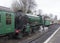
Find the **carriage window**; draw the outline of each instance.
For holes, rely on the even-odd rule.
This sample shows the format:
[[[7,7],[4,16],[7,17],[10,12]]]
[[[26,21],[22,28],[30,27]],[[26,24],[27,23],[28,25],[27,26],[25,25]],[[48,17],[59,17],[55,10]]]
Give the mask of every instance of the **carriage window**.
[[[11,24],[11,14],[6,13],[6,23],[7,25]]]
[[[0,16],[0,23],[1,21],[1,14]]]

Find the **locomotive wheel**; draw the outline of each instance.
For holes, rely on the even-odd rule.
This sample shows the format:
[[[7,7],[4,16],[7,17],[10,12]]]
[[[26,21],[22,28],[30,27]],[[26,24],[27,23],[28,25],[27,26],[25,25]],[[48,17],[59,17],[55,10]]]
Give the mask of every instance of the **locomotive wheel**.
[[[34,27],[31,27],[31,33],[35,33],[35,32],[34,29],[35,31]]]
[[[34,27],[32,27],[32,33],[34,33],[40,29],[40,27],[38,26]]]
[[[23,34],[21,33],[17,34],[9,34],[8,37],[10,39],[14,38],[15,39],[21,39],[23,36]]]
[[[9,39],[13,38],[13,36],[14,35],[10,34],[8,36]]]
[[[23,38],[23,34],[21,33],[20,32],[17,36],[18,39],[22,39]]]
[[[32,29],[30,27],[30,32],[28,33],[29,35],[30,37],[32,33]]]

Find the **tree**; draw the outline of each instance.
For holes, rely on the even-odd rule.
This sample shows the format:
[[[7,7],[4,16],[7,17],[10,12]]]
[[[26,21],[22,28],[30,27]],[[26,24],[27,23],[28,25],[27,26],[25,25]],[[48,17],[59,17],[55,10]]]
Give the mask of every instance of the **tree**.
[[[34,0],[28,0],[29,5],[28,8],[28,12],[30,12],[34,9],[36,5]]]
[[[31,10],[34,9],[36,5],[34,0],[15,0],[14,2],[13,0],[12,7],[13,11],[15,11],[15,12],[19,10],[21,10],[25,13],[33,11]]]
[[[11,6],[12,6],[12,10],[15,12],[19,10],[23,10],[24,5],[21,0],[19,3],[17,0],[14,0]]]
[[[40,9],[38,11],[40,16],[42,14],[42,10]]]
[[[53,14],[51,12],[50,15],[49,15],[52,20],[53,18]]]
[[[57,20],[57,15],[55,15],[54,20]]]

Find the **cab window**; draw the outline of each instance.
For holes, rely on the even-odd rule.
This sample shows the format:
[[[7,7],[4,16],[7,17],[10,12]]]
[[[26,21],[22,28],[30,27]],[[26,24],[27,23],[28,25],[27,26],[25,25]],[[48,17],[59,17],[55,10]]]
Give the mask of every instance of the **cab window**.
[[[7,13],[6,14],[6,23],[7,25],[11,24],[11,14]]]

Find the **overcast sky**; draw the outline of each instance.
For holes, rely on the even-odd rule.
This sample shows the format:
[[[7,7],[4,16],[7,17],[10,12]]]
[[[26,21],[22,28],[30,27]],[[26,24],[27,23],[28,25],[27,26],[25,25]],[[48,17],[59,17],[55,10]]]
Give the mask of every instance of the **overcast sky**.
[[[60,0],[36,0],[36,1],[38,5],[38,9],[42,9],[44,13],[49,13],[47,14],[52,13],[55,15],[58,15],[60,18]]]
[[[53,15],[57,15],[59,19],[60,17],[60,0],[36,0],[37,5],[37,9],[42,9],[43,13],[48,13],[46,14],[53,13]],[[12,0],[0,0],[0,6],[4,6],[9,7],[11,6]]]

